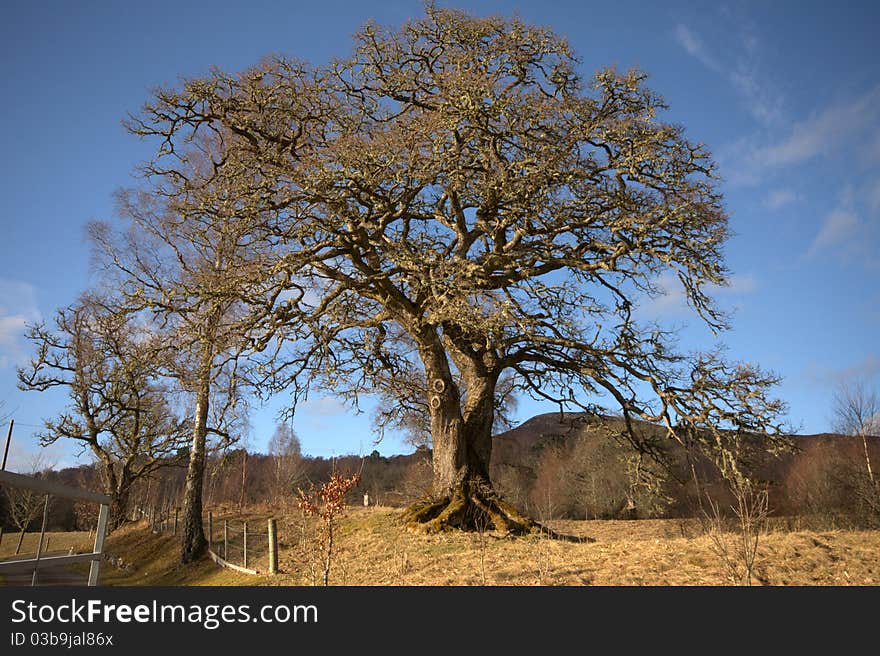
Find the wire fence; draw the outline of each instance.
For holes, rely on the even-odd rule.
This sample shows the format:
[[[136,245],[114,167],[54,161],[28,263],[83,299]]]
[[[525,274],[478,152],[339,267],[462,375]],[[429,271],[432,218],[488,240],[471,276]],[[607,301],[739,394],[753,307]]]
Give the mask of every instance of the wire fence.
[[[277,572],[277,542],[276,519],[269,517],[250,517],[246,519],[236,515],[216,516],[210,511],[205,517],[206,535],[210,551],[216,560],[221,559],[221,565],[247,570],[251,573],[268,573],[273,574]],[[180,510],[176,508],[158,512],[149,519],[153,531],[176,535],[180,527]]]
[[[259,520],[243,520],[236,517],[217,519],[208,523],[213,525],[213,533],[209,540],[214,552],[222,557],[226,562],[259,572],[265,572],[269,570],[270,539],[267,519]]]

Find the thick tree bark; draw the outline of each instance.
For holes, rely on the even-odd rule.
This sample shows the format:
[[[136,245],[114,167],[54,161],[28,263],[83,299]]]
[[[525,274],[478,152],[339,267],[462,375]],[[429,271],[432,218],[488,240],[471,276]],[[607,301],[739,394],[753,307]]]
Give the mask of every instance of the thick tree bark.
[[[127,511],[129,502],[130,490],[131,482],[121,481],[120,489],[114,491],[111,495],[110,511],[108,533],[117,529],[128,521]]]
[[[412,528],[427,532],[435,532],[455,528],[467,530],[495,528],[498,532],[521,534],[539,530],[538,525],[505,502],[495,493],[490,480],[491,437],[494,415],[495,376],[464,375],[468,400],[462,408],[460,392],[452,376],[446,356],[440,345],[421,349],[427,375],[428,402],[431,412],[431,429],[433,448],[433,497],[410,507],[403,516]]]
[[[131,482],[127,480],[125,469],[117,477],[117,472],[108,452],[98,446],[97,432],[93,427],[92,432],[92,450],[101,463],[101,472],[104,490],[111,497],[108,524],[108,532],[112,532],[127,520],[125,513],[127,508]]]
[[[204,533],[202,519],[202,492],[205,468],[207,424],[209,397],[209,381],[205,375],[198,385],[193,433],[184,497],[181,537],[181,563],[188,563],[194,561],[205,553],[207,546],[207,541]]]

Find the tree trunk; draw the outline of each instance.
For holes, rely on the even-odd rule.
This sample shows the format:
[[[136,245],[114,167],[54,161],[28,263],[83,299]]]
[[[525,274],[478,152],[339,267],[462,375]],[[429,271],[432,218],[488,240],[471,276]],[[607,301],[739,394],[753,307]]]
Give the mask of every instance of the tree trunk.
[[[867,438],[867,429],[863,429],[861,432],[861,439],[862,439],[867,472],[869,480],[872,486],[876,486],[876,483],[871,461]]]
[[[329,578],[332,560],[333,550],[333,519],[332,516],[328,519],[327,526],[327,536],[325,560],[324,564],[323,581],[324,587],[329,586]]]
[[[127,486],[123,483],[122,489],[114,491],[111,495],[111,500],[109,512],[109,518],[108,533],[117,529],[128,521],[128,516],[127,511],[129,503],[130,489],[130,482]]]
[[[202,494],[205,468],[207,424],[209,397],[209,381],[207,375],[203,375],[198,386],[194,423],[193,436],[185,487],[181,536],[181,562],[185,564],[194,561],[205,553],[207,544],[202,522]]]
[[[524,534],[538,530],[537,524],[500,499],[492,487],[489,472],[496,378],[492,376],[466,376],[467,402],[462,409],[460,393],[451,374],[446,358],[435,350],[423,352],[427,375],[428,401],[431,411],[431,429],[433,448],[433,498],[415,504],[406,510],[405,517],[410,526],[421,531],[434,532],[455,528],[467,530],[484,530],[491,527],[502,533]]]
[[[242,471],[239,501],[239,513],[242,511],[245,498],[248,454],[244,447],[241,452],[242,454]]]

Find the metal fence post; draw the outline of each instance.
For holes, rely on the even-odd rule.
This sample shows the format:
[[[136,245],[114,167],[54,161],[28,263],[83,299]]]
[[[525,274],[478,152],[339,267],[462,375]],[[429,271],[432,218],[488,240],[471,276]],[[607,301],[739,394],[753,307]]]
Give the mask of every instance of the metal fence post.
[[[71,487],[40,478],[10,472],[0,469],[0,484],[24,489],[44,494],[46,498],[44,504],[43,519],[34,558],[0,560],[0,575],[9,572],[25,572],[32,571],[32,584],[36,585],[39,578],[39,566],[45,567],[76,562],[90,562],[88,585],[96,585],[106,534],[111,500],[109,496]],[[99,504],[101,508],[95,533],[95,546],[93,552],[78,554],[70,553],[66,555],[54,556],[49,555],[51,538],[46,533],[48,518],[48,509],[51,496],[85,501]],[[90,538],[93,530],[89,528]]]
[[[97,585],[100,568],[100,562],[103,555],[104,544],[107,525],[109,512],[109,505],[103,503],[100,508],[93,552],[96,557],[91,563],[88,580],[88,586],[95,586]]]

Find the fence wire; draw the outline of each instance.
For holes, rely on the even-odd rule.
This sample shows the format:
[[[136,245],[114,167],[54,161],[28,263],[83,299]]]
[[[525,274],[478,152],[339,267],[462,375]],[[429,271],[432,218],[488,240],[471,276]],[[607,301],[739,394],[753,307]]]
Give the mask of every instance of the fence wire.
[[[269,541],[268,522],[270,518],[249,518],[245,520],[238,516],[206,516],[203,521],[206,528],[206,537],[213,552],[228,563],[265,573],[269,571]],[[171,512],[157,512],[151,521],[153,532],[176,534],[181,528],[179,513]]]

